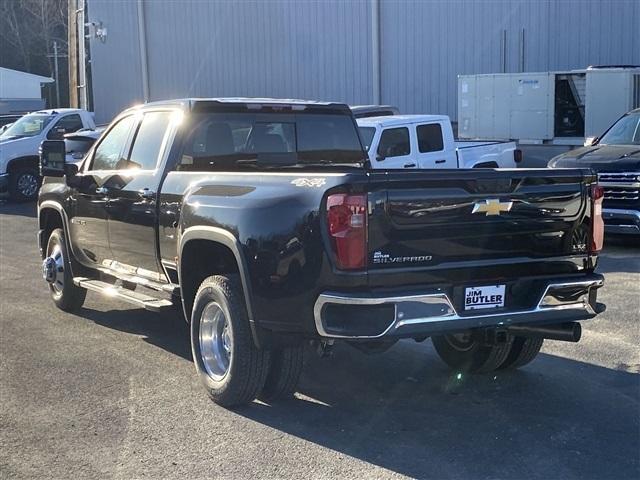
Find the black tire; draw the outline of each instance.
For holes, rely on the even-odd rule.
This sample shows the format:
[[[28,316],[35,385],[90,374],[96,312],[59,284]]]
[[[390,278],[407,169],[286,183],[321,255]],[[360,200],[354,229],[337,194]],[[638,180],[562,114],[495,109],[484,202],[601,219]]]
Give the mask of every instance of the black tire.
[[[536,358],[544,342],[544,338],[535,338],[515,337],[510,351],[507,357],[499,368],[502,369],[515,369],[528,364]]]
[[[41,180],[37,169],[32,167],[22,167],[12,172],[9,176],[9,194],[11,199],[18,202],[34,201],[37,198]]]
[[[258,349],[254,343],[246,309],[242,287],[238,275],[220,276],[210,276],[203,281],[198,290],[194,302],[191,319],[191,341],[193,357],[196,369],[211,399],[221,406],[231,407],[249,403],[255,399],[264,386],[269,369],[270,358],[268,350]],[[208,354],[202,352],[202,347],[208,348],[208,339],[201,340],[201,325],[209,321],[203,316],[209,308],[224,315],[225,333],[217,335],[230,341],[228,353],[228,364],[218,376],[214,374],[215,358],[202,358]]]
[[[79,310],[84,303],[86,297],[87,291],[73,283],[73,276],[71,270],[70,259],[63,229],[59,228],[52,231],[48,241],[46,252],[46,257],[55,256],[58,261],[57,271],[62,274],[61,280],[49,285],[52,298],[57,307],[64,311],[71,312]],[[61,262],[58,255],[62,255]],[[63,272],[59,271],[62,266]]]
[[[280,399],[291,398],[296,390],[303,367],[304,353],[304,345],[288,347],[271,351],[271,363],[264,387],[259,395],[259,399],[267,402],[271,402]]]
[[[506,342],[493,345],[487,345],[475,335],[471,334],[466,339],[460,340],[452,335],[433,336],[432,341],[437,353],[444,362],[450,367],[455,370],[473,373],[487,373],[495,370],[500,367],[507,357],[511,349],[512,337],[509,337]]]

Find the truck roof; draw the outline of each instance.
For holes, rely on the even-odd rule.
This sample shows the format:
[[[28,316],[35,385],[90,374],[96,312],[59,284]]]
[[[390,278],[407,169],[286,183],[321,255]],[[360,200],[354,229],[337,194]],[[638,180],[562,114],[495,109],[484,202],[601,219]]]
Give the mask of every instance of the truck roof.
[[[358,126],[382,127],[386,127],[418,123],[434,122],[439,121],[450,121],[449,117],[445,115],[421,115],[417,114],[415,115],[404,115],[382,116],[361,118],[357,119]]]
[[[76,112],[80,112],[85,111],[85,110],[73,108],[58,108],[54,109],[51,109],[39,110],[31,113],[44,114],[45,114],[49,115],[61,113]]]
[[[296,99],[259,98],[243,97],[224,97],[202,98],[193,97],[189,98],[175,99],[151,102],[143,105],[139,105],[133,108],[151,108],[159,106],[179,106],[193,110],[204,107],[218,105],[222,106],[243,105],[261,105],[274,106],[278,105],[293,106],[297,106],[332,109],[343,111],[350,111],[346,104],[335,102],[324,102],[308,100]]]

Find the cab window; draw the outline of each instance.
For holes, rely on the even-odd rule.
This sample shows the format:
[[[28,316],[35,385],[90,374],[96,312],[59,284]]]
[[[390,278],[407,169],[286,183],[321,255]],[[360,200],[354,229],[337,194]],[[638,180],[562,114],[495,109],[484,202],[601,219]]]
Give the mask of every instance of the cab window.
[[[126,168],[128,160],[125,158],[124,151],[129,137],[130,131],[135,121],[133,116],[131,115],[118,121],[102,139],[95,149],[93,159],[89,170],[118,170]]]
[[[47,139],[59,138],[63,135],[67,133],[71,133],[77,131],[83,127],[82,120],[79,114],[71,114],[60,118],[47,134]]]
[[[410,143],[409,130],[405,126],[400,128],[392,128],[384,130],[382,134],[378,148],[378,155],[383,159],[392,157],[405,156],[410,154]]]

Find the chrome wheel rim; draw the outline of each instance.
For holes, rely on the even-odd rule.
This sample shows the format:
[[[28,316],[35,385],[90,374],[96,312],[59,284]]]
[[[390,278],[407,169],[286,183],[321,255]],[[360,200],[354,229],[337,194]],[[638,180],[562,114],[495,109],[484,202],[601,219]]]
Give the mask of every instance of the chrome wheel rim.
[[[445,335],[444,337],[448,344],[454,349],[461,352],[468,351],[472,349],[475,342],[471,333],[467,332],[462,333],[450,334]]]
[[[36,176],[30,173],[24,173],[18,178],[17,183],[17,188],[20,194],[26,197],[31,197],[35,195],[37,191],[38,187],[38,182]]]
[[[64,286],[64,257],[63,252],[60,245],[55,245],[50,253],[48,259],[44,261],[46,261],[50,259],[53,260],[53,266],[55,274],[50,282],[51,287],[55,294],[59,295],[63,292]]]
[[[203,310],[200,321],[199,336],[200,354],[203,365],[208,375],[215,380],[221,380],[228,372],[231,360],[233,347],[231,331],[231,328],[224,312],[218,303],[214,302],[210,302]]]

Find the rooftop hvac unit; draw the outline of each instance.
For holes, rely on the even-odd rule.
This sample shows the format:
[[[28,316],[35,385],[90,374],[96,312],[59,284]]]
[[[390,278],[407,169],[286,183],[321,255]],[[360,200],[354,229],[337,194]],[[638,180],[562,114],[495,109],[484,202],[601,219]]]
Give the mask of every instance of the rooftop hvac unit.
[[[462,75],[458,77],[458,133],[460,138],[481,138],[517,140],[523,143],[547,143],[563,145],[582,145],[586,137],[599,136],[620,116],[630,110],[640,107],[640,67],[626,67],[591,67],[587,69],[562,72]]]

